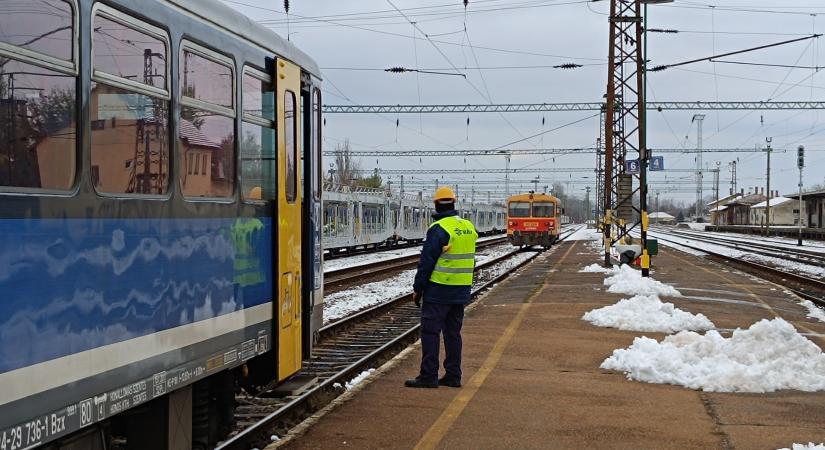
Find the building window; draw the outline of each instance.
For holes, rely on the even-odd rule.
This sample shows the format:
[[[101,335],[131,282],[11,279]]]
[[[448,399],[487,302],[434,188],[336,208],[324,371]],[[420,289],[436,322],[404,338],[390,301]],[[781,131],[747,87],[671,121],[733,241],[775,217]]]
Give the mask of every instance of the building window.
[[[191,43],[184,43],[181,53],[181,100],[182,104],[178,138],[182,152],[196,152],[204,159],[195,159],[187,162],[193,168],[187,168],[186,173],[198,174],[200,168],[204,177],[182,177],[181,184],[184,195],[188,197],[208,197],[212,198],[229,197],[233,194],[235,171],[235,128],[234,121],[235,113],[233,97],[234,81],[234,73],[231,61],[215,52]],[[204,163],[211,159],[211,167],[205,168]]]
[[[111,126],[91,130],[91,163],[99,167],[98,191],[103,193],[161,195],[168,191],[169,169],[169,94],[167,82],[167,60],[168,38],[162,30],[106,7],[100,7],[93,18],[93,81],[91,86],[90,107],[92,121],[111,121]],[[125,167],[117,163],[125,160],[133,161]]]
[[[55,190],[68,190],[74,185],[77,164],[76,129],[77,114],[74,42],[75,15],[72,7],[68,2],[60,0],[42,0],[34,3],[24,2],[12,12],[0,15],[0,42],[7,45],[0,67],[0,187]]]

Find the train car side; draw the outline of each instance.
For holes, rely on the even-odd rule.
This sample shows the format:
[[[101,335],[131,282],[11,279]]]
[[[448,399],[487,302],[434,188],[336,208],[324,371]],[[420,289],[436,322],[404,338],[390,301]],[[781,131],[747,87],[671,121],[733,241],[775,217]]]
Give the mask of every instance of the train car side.
[[[5,268],[0,277],[0,404],[0,448],[16,450],[49,443],[59,449],[69,438],[77,448],[89,448],[105,436],[122,436],[130,448],[163,448],[167,442],[160,423],[174,407],[189,405],[187,413],[198,421],[213,419],[216,426],[192,427],[190,439],[210,448],[229,426],[237,385],[256,386],[287,379],[300,369],[302,357],[307,356],[322,313],[320,145],[320,71],[310,57],[251,20],[214,0],[152,0],[132,1],[52,0],[30,6],[26,13],[4,13],[2,86],[15,86],[0,102],[0,114],[18,136],[12,140],[4,126],[2,142],[22,143],[0,148],[0,263]],[[29,42],[15,39],[34,30],[51,33],[58,39]]]

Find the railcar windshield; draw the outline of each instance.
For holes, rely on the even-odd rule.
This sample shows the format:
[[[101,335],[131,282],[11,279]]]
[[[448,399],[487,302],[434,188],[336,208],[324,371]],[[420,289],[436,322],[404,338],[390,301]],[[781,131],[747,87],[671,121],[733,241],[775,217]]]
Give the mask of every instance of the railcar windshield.
[[[549,217],[554,217],[555,211],[555,206],[553,203],[545,202],[534,202],[533,205],[533,217],[540,217],[544,218]]]
[[[529,202],[511,202],[509,205],[509,217],[530,217],[530,210],[531,210]]]

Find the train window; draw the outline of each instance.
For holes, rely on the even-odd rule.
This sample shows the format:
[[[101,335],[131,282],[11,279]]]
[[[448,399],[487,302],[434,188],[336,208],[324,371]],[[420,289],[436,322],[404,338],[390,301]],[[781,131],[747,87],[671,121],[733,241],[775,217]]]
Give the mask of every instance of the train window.
[[[63,190],[71,188],[74,183],[76,172],[76,104],[75,77],[6,58],[0,76],[0,89],[5,90],[0,108],[0,186],[6,187]]]
[[[533,217],[554,217],[555,213],[555,204],[548,202],[533,202]]]
[[[529,202],[522,202],[514,201],[509,204],[509,217],[530,217],[531,208]]]
[[[295,93],[286,90],[284,100],[284,119],[286,163],[285,192],[287,202],[295,202],[297,191],[297,168],[296,123],[295,115],[296,113],[296,102]]]
[[[14,12],[0,15],[0,42],[3,46],[3,56],[0,68],[0,185],[1,190],[35,189],[54,190],[68,190],[74,185],[77,169],[76,123],[77,115],[75,30],[78,22],[72,4],[63,0],[42,0],[33,4],[24,1]]]
[[[243,76],[243,85],[242,89],[243,101],[243,114],[262,118],[271,121],[275,121],[275,92],[273,84],[267,75],[247,68]]]
[[[184,195],[189,198],[224,198],[233,196],[235,181],[235,113],[233,97],[234,87],[234,73],[231,60],[210,50],[188,42],[183,42],[180,57],[180,73],[182,96],[178,138],[181,160],[187,164],[194,164],[193,170],[182,170],[183,175],[179,181]]]
[[[217,61],[205,56],[208,51],[196,49],[194,45],[188,44],[189,46],[183,50],[182,54],[180,78],[181,82],[182,96],[192,99],[231,109],[234,105],[233,98],[233,72],[231,65]]]
[[[37,1],[5,2],[4,7],[9,9],[0,15],[0,40],[5,43],[66,61],[72,60],[74,55],[73,8],[69,2],[62,0],[39,0]]]
[[[243,121],[242,128],[243,137],[241,141],[241,192],[244,199],[251,200],[267,200],[274,199],[274,181],[276,177],[276,160],[275,129]]]
[[[91,122],[96,123],[91,136],[91,164],[98,167],[96,188],[100,193],[162,195],[168,191],[169,168],[169,93],[167,87],[167,39],[162,30],[105,7],[99,7],[93,19],[93,79],[90,98]]]
[[[242,137],[240,141],[240,157],[241,197],[247,201],[271,200],[275,198],[275,181],[277,177],[276,152],[277,146],[275,124],[275,97],[274,86],[270,76],[264,72],[245,66],[242,85],[243,107]]]
[[[165,90],[167,81],[167,46],[165,40],[144,30],[145,24],[134,24],[132,20],[118,20],[103,13],[98,13],[94,19],[92,48],[95,75],[101,80],[113,76],[128,84],[135,83],[158,88]],[[123,17],[118,13],[118,18]]]
[[[314,198],[320,202],[321,197],[323,178],[323,168],[321,163],[323,155],[322,148],[322,134],[321,93],[320,89],[315,88],[313,98],[313,140],[315,144],[315,157],[314,162],[317,179],[314,185]]]

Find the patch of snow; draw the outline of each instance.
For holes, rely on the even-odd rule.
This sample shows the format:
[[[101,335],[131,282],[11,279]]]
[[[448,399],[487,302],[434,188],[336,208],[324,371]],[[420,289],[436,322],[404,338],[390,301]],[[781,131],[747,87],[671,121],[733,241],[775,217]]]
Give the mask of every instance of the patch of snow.
[[[582,226],[565,239],[567,241],[600,241],[603,236],[598,230],[594,228],[590,228]]]
[[[324,323],[337,320],[368,307],[385,302],[396,297],[412,292],[415,270],[407,270],[394,277],[361,285],[350,289],[340,291],[324,296]]]
[[[610,268],[606,268],[599,264],[595,263],[585,267],[578,272],[583,273],[612,273],[614,269]]]
[[[693,314],[677,308],[671,303],[664,303],[656,296],[637,295],[629,299],[624,299],[615,304],[593,310],[585,314],[582,319],[598,326],[616,328],[620,330],[671,333],[684,330],[703,331],[715,328],[714,324],[703,314]]]
[[[604,279],[604,284],[609,287],[608,292],[632,295],[649,295],[680,296],[680,292],[671,286],[648,277],[642,277],[641,272],[627,265],[625,265],[613,270],[612,275]]]
[[[761,320],[745,330],[735,329],[729,339],[714,330],[708,331],[703,335],[690,331],[684,331],[667,337],[660,342],[646,337],[637,337],[628,349],[618,349],[601,364],[601,368],[625,372],[628,379],[652,383],[673,384],[706,391],[723,392],[748,392],[761,393],[789,389],[811,392],[825,390],[825,355],[819,347],[798,333],[792,325],[779,317],[772,320]]]
[[[802,444],[794,443],[791,448],[783,448],[777,450],[825,450],[825,443],[816,444],[812,442],[807,443],[809,444]]]
[[[815,319],[825,323],[825,311],[809,300],[802,300],[800,303],[806,308],[808,309],[807,317]]]
[[[351,380],[345,383],[345,387],[347,391],[349,391],[360,383],[375,371],[374,367],[369,369],[362,372]]]

